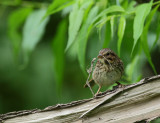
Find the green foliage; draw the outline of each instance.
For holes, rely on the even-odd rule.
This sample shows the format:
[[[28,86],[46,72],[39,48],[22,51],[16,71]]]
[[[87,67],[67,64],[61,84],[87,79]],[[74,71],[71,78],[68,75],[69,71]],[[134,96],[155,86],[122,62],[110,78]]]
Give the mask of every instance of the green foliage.
[[[9,17],[8,21],[8,25],[9,29],[8,28],[9,35],[11,39],[13,47],[15,59],[17,59],[17,57],[19,54],[20,47],[22,36],[22,35],[19,30],[22,25],[29,14],[32,10],[33,9],[27,8],[22,8],[18,9],[12,12]]]
[[[84,72],[84,73],[86,72],[85,69],[86,69],[85,66],[85,57],[87,42],[89,34],[92,29],[93,26],[92,19],[97,15],[98,11],[98,7],[96,6],[94,7],[90,10],[90,11],[88,15],[88,18],[87,18],[79,32],[78,37],[77,35],[78,49],[78,58],[80,65],[80,66]]]
[[[133,35],[134,39],[134,43],[132,51],[132,54],[135,47],[135,45],[136,45],[138,40],[142,33],[144,25],[145,20],[151,9],[152,5],[152,1],[149,3],[143,4],[137,7],[135,11],[136,17],[135,15],[134,24],[134,30],[133,28],[134,32]]]
[[[106,28],[105,34],[105,38],[104,42],[103,47],[104,48],[108,47],[108,45],[111,39],[111,25],[109,21],[107,21],[105,27],[106,27],[105,30]]]
[[[158,25],[157,23],[158,27],[157,25],[156,35],[156,38],[153,44],[152,48],[155,47],[155,46],[157,43],[159,39],[160,35],[160,13],[158,13],[158,17],[157,21]],[[157,7],[159,6],[158,4]]]
[[[125,72],[127,76],[126,80],[127,79],[129,81],[135,82],[138,77],[142,75],[138,72],[137,72],[135,68],[140,67],[139,65],[141,64],[138,64],[139,58],[140,60],[141,55],[136,55],[132,61],[126,66]]]
[[[74,2],[74,0],[54,0],[50,6],[48,8],[46,13],[44,17],[46,17],[50,15],[60,11],[65,8],[73,4]]]
[[[93,3],[90,1],[86,1],[88,2],[83,3],[85,4],[79,5],[78,1],[74,6],[73,9],[69,16],[69,36],[67,45],[66,50],[70,47],[73,43],[74,42],[79,30],[82,23],[85,11],[89,6],[89,5]]]
[[[44,15],[46,11],[45,9],[38,9],[40,10],[36,10],[31,13],[27,19],[25,25],[24,24],[23,35],[22,47],[24,59],[24,64],[22,65],[26,65],[28,62],[28,61],[30,54],[34,49],[38,42],[39,42],[45,31],[46,30],[44,30],[47,23],[49,19],[49,17],[48,17],[41,22],[41,20]]]
[[[55,58],[54,66],[56,70],[55,74],[58,87],[62,86],[64,63],[64,56],[63,51],[65,46],[65,51],[68,51],[77,56],[82,71],[86,74],[86,51],[88,41],[92,39],[92,35],[95,35],[95,30],[99,31],[99,37],[103,39],[101,48],[110,47],[110,45],[113,45],[112,40],[118,40],[114,44],[115,49],[117,49],[118,55],[123,57],[124,49],[122,49],[122,46],[125,34],[125,29],[127,24],[127,20],[134,20],[133,27],[133,42],[129,40],[132,50],[124,51],[133,54],[134,49],[138,50],[134,52],[134,54],[126,64],[127,68],[126,73],[127,77],[131,81],[134,75],[133,75],[136,63],[141,59],[137,59],[141,54],[141,46],[153,70],[156,74],[156,70],[151,58],[149,46],[147,38],[150,24],[159,6],[159,2],[153,3],[153,0],[148,3],[144,3],[134,7],[135,2],[131,1],[129,2],[123,1],[123,0],[117,3],[115,2],[101,0],[97,1],[91,0],[86,1],[84,0],[60,0],[54,0],[48,7],[47,11],[43,9],[36,10],[31,13],[27,19],[26,18],[31,11],[31,9],[22,9],[15,11],[13,15],[10,16],[9,27],[10,36],[13,42],[13,46],[15,50],[16,54],[18,54],[20,47],[20,35],[17,30],[22,23],[26,20],[23,30],[23,35],[22,48],[24,60],[24,63],[27,63],[30,54],[35,48],[38,43],[42,37],[46,25],[48,21],[49,16],[66,8],[70,7],[72,9],[69,11],[68,21],[69,19],[68,34],[68,39],[67,46],[64,42],[65,38],[59,35],[65,35],[66,27],[63,21],[59,26],[55,37],[53,41],[53,50]],[[159,39],[160,31],[160,23],[158,22],[156,34],[156,39],[155,39],[152,47],[155,47]],[[22,16],[18,23],[14,25],[13,20],[14,22],[17,18],[18,13]],[[158,6],[151,10],[153,4]],[[56,65],[60,62],[61,66]],[[59,49],[55,48],[60,45]],[[139,39],[141,43],[137,43]],[[72,55],[69,56],[72,58]],[[119,18],[119,24],[118,20]],[[114,34],[117,33],[117,35]]]
[[[147,19],[147,21],[143,30],[141,37],[141,41],[142,47],[150,64],[155,73],[156,75],[157,73],[153,63],[152,62],[150,54],[150,52],[147,39],[148,30],[152,19],[153,17],[153,16],[157,10],[159,6],[156,6],[150,13]]]
[[[118,29],[118,39],[119,37],[118,42],[118,54],[120,57],[120,50],[123,37],[125,29],[126,23],[125,17],[121,16]]]
[[[125,11],[122,7],[114,5],[115,6],[112,6],[104,10],[98,15],[97,16],[94,20],[95,21],[100,18],[104,16],[105,15],[110,14],[108,13],[119,12],[125,12]]]
[[[110,22],[111,24],[111,36],[113,39],[114,33],[114,26],[115,20],[115,16],[111,16]]]
[[[65,62],[64,55],[65,42],[66,38],[66,31],[67,27],[66,20],[64,20],[59,24],[58,29],[56,33],[56,35],[53,40],[52,43],[54,58],[54,63],[55,73],[55,77],[57,84],[56,82],[57,86],[57,89],[59,92],[62,87],[63,78],[64,70],[64,66]],[[57,47],[58,45],[58,49]]]
[[[18,62],[22,57],[24,71],[22,71],[22,75],[26,76],[27,80],[35,77],[34,76],[39,75],[36,84],[40,81],[42,88],[45,82],[55,89],[46,89],[46,91],[54,93],[54,100],[56,94],[60,92],[66,95],[62,98],[66,101],[70,101],[79,98],[79,96],[84,97],[82,91],[82,84],[84,84],[86,77],[86,68],[89,68],[91,60],[98,55],[99,50],[103,48],[110,48],[118,54],[124,63],[125,72],[123,78],[128,82],[135,82],[143,77],[158,73],[159,69],[156,64],[154,57],[154,53],[157,48],[159,48],[160,32],[160,14],[159,10],[160,2],[152,0],[147,3],[143,3],[139,4],[134,1],[120,0],[119,1],[107,0],[41,0],[37,2],[21,0],[14,0],[14,2],[10,0],[0,2],[0,3],[5,5],[0,8],[1,12],[0,15],[1,19],[0,28],[0,40],[1,48],[0,57],[2,60],[11,55],[8,55],[9,50],[3,50],[3,44],[7,43],[10,38],[13,49],[13,55]],[[12,74],[16,74],[15,69],[17,68],[12,64],[8,58],[4,64],[10,63],[10,64],[9,68],[13,70],[11,75],[6,77],[8,79]],[[6,21],[8,25],[7,32],[9,38],[7,37],[2,29],[6,29],[5,25]],[[46,65],[48,65],[47,69],[52,67],[52,71],[48,72],[42,68]],[[0,62],[0,68],[4,68],[2,73],[8,70],[8,68],[3,67]],[[37,68],[38,70],[33,75],[32,72]],[[32,83],[28,87],[32,86],[34,82],[32,79]],[[15,78],[15,83],[20,77]],[[77,88],[81,89],[77,94]],[[37,63],[35,59],[40,59]],[[42,64],[44,61],[48,63]],[[49,78],[49,75],[53,80],[47,78]],[[41,77],[46,79],[41,80]],[[74,96],[69,98],[70,95]],[[51,60],[53,55],[53,61]],[[149,63],[149,67],[147,63]]]

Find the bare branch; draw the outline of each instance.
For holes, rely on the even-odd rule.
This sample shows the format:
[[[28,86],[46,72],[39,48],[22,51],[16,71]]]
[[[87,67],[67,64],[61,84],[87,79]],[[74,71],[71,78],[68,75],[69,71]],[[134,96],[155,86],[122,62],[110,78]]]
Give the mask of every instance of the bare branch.
[[[12,123],[14,122],[19,123],[24,122],[22,123],[34,122],[38,123],[47,122],[56,122],[60,123],[65,122],[85,122],[89,123],[96,122],[118,123],[131,122],[145,121],[148,122],[155,119],[160,117],[160,75],[156,76],[154,76],[150,78],[146,78],[135,84],[130,85],[125,87],[124,89],[120,88],[100,94],[99,94],[97,98],[92,98],[84,100],[76,101],[66,104],[59,104],[55,106],[50,106],[42,110],[37,109],[24,111],[12,112],[5,114],[1,114],[0,117],[0,121],[4,121],[6,123]]]

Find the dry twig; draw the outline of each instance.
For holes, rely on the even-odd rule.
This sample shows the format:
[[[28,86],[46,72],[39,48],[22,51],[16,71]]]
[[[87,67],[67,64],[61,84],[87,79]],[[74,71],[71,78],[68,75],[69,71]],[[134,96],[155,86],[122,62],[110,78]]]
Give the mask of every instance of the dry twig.
[[[93,65],[96,59],[97,58],[93,58],[93,60],[91,62],[91,66],[87,71],[89,75],[88,76],[86,83],[88,87],[89,87],[91,92],[92,92],[92,93],[94,97],[94,93],[89,83],[89,79],[92,73],[94,65],[93,67]]]

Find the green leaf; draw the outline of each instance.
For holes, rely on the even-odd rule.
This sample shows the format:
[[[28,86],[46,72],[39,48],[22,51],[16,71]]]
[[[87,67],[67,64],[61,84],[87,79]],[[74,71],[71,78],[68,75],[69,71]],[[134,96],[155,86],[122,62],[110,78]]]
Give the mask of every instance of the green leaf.
[[[32,10],[33,9],[27,8],[20,8],[22,9],[18,9],[12,12],[9,17],[8,22],[8,28],[9,26],[8,30],[9,36],[11,40],[13,47],[14,54],[15,58],[18,57],[19,52],[20,48],[21,41],[22,37],[22,34],[20,32],[20,28],[29,14]]]
[[[67,22],[68,21],[64,20],[61,22],[60,23],[57,29],[58,29],[52,42],[53,53],[54,57],[54,69],[55,73],[54,73],[56,81],[57,87],[58,92],[60,92],[60,90],[62,87],[63,78],[64,72],[64,66],[65,62],[64,55],[64,51],[66,38],[67,26]]]
[[[143,30],[143,32],[141,36],[141,41],[142,47],[148,60],[148,61],[150,64],[155,74],[157,74],[156,70],[153,63],[152,62],[149,49],[147,38],[148,30],[152,19],[159,6],[158,6],[154,8],[150,13],[147,19],[146,25],[145,26]]]
[[[122,5],[124,9],[128,9],[127,8],[129,5],[128,6],[129,2],[130,1],[126,0],[124,1],[123,1]]]
[[[111,36],[113,39],[114,33],[114,17],[116,16],[112,16],[110,20],[111,28]]]
[[[105,25],[105,35],[104,39],[103,48],[106,48],[108,45],[111,39],[111,30],[113,35],[114,20],[113,17],[114,19],[114,15],[110,16],[106,16],[102,17],[102,19],[93,25],[96,26],[98,28],[99,32],[100,33],[101,33],[101,30],[104,25]],[[112,24],[112,31],[111,28],[111,22]],[[112,19],[112,23],[111,21]],[[102,34],[98,34],[100,35]]]
[[[17,5],[21,3],[23,1],[21,0],[15,0],[15,2]]]
[[[135,13],[136,15],[134,19],[133,30],[133,34],[134,42],[131,54],[133,53],[135,46],[136,45],[138,40],[142,33],[144,25],[145,20],[150,11],[151,11],[152,3],[153,0],[149,3],[147,3],[139,5],[136,9]]]
[[[47,18],[42,21],[41,20],[44,15],[46,11],[45,9],[39,9],[41,10],[36,10],[31,13],[28,17],[25,23],[23,30],[23,37],[22,48],[24,55],[24,65],[26,65],[27,64],[30,53],[34,50],[35,46],[37,45],[41,38],[44,33],[45,29],[45,27],[49,19],[50,18]]]
[[[124,34],[126,24],[126,20],[125,17],[121,16],[118,29],[118,54],[120,57],[120,50],[122,41]]]
[[[103,46],[103,48],[107,48],[108,45],[111,39],[111,26],[110,22],[106,22],[106,27],[105,34],[105,38]]]
[[[76,40],[77,42],[78,40],[78,58],[80,65],[80,66],[84,73],[86,73],[85,70],[86,72],[85,63],[85,56],[86,50],[87,40],[90,32],[93,26],[92,23],[92,19],[97,15],[98,11],[98,7],[96,6],[92,8],[89,13],[88,16],[87,20],[86,20],[82,26],[81,30],[80,31]]]
[[[106,22],[111,20],[111,19],[114,15],[110,16],[108,16],[102,17],[99,21],[94,24],[94,26],[101,29],[105,24]]]
[[[88,14],[92,7],[94,3],[92,0],[91,1],[91,2],[87,8],[85,10],[83,18],[83,22],[84,20],[85,22],[88,17]]]
[[[83,18],[85,11],[90,4],[92,4],[92,2],[90,1],[88,1],[86,2],[80,6],[79,5],[78,3],[74,4],[74,7],[69,16],[69,29],[68,33],[69,31],[69,36],[67,46],[65,50],[66,52],[68,49],[73,43],[74,42],[79,30],[83,20]]]
[[[157,43],[160,37],[160,13],[158,13],[158,20],[157,18],[158,22],[156,32],[156,38],[151,49],[153,49]],[[158,6],[160,6],[159,4]]]
[[[116,5],[112,5],[114,6],[111,6],[108,8],[104,10],[93,19],[93,22],[95,22],[100,18],[110,13],[117,12],[125,12],[125,10],[121,7]]]
[[[54,0],[50,6],[49,6],[45,15],[44,18],[50,15],[60,11],[65,8],[71,5],[76,1],[73,0]]]
[[[135,82],[136,81],[136,77],[138,76],[136,74],[138,73],[136,73],[136,69],[135,69],[137,67],[138,62],[140,58],[140,54],[137,54],[132,61],[126,66],[125,72],[127,76],[127,79],[128,81]],[[135,76],[136,75],[136,76]]]

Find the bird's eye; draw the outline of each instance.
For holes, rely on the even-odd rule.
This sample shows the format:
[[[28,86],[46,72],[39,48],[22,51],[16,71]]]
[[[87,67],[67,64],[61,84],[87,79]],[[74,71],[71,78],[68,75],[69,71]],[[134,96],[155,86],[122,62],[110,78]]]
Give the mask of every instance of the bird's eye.
[[[108,60],[112,61],[113,59],[112,58],[108,58]]]
[[[106,56],[109,56],[109,53],[107,53]]]

